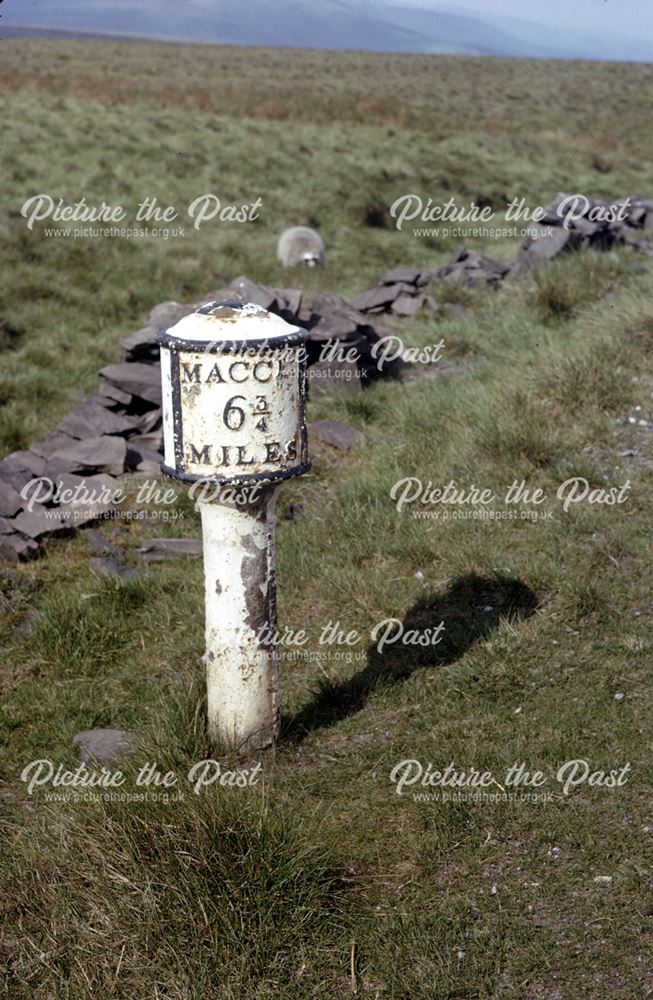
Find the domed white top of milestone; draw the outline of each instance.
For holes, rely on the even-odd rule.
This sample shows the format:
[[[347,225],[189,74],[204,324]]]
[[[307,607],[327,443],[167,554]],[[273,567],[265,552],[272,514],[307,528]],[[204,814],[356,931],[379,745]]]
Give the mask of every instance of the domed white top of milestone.
[[[242,341],[284,337],[300,332],[300,328],[289,323],[277,314],[269,312],[261,306],[251,303],[242,305],[236,301],[230,302],[211,303],[184,317],[167,331],[169,335],[182,340],[195,340],[210,343],[215,341],[218,329],[220,329],[222,341]]]

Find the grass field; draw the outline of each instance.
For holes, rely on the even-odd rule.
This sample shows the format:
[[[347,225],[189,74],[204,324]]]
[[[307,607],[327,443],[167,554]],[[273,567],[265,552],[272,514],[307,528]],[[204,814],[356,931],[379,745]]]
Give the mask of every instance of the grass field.
[[[653,272],[621,250],[609,255],[580,253],[491,291],[460,291],[467,318],[419,316],[400,328],[407,344],[445,343],[444,360],[470,366],[465,375],[376,384],[360,395],[333,390],[310,404],[309,419],[335,418],[365,431],[368,444],[345,457],[318,447],[312,473],[284,487],[280,505],[303,502],[307,516],[278,526],[279,623],[308,633],[307,658],[282,658],[283,734],[275,749],[244,760],[220,757],[226,768],[262,767],[262,780],[252,788],[182,786],[179,802],[47,801],[43,792],[28,796],[19,772],[37,757],[74,766],[73,733],[96,726],[135,729],[145,741],[124,769],[132,777],[147,760],[181,775],[211,752],[203,732],[202,566],[198,559],[154,564],[141,579],[120,585],[93,576],[85,536],[49,543],[45,557],[1,575],[0,609],[3,762],[2,917],[5,996],[15,999],[224,1000],[367,997],[387,1000],[636,1000],[651,995],[650,754],[651,561]],[[41,437],[96,381],[97,368],[118,356],[118,344],[161,299],[192,300],[242,274],[272,285],[330,288],[346,297],[370,287],[389,266],[443,264],[457,242],[395,231],[386,208],[408,190],[443,200],[521,196],[540,205],[567,189],[612,199],[628,193],[653,196],[653,139],[648,123],[653,67],[4,40],[1,78],[5,102],[0,291],[2,453]],[[19,207],[33,194],[133,206],[148,195],[181,208],[208,190],[234,203],[263,199],[260,221],[244,226],[211,223],[176,240],[56,239],[27,228]],[[546,491],[551,519],[461,520],[416,517],[416,503],[399,511],[389,493],[405,477],[504,491],[515,479]],[[390,780],[397,763],[412,760],[503,774],[516,761],[547,775],[550,802],[420,801]],[[294,222],[318,225],[330,253],[325,273],[289,275],[274,262],[275,235]],[[102,532],[132,551],[148,536],[200,536],[193,504],[180,492],[175,525],[136,518],[102,524]],[[628,782],[617,788],[581,785],[564,796],[555,771],[574,758],[588,760],[593,771],[632,765]],[[387,617],[418,629],[447,626],[439,646],[375,648],[370,633]],[[572,476],[583,476],[597,489],[632,484],[624,505],[578,504],[565,513],[555,491]],[[318,644],[328,621],[360,636],[351,648]],[[491,256],[510,259],[515,242],[468,240]]]

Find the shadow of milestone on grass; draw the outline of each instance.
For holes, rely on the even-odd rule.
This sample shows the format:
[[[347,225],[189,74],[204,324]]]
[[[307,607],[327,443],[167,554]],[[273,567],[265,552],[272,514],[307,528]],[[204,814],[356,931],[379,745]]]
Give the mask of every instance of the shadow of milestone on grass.
[[[506,619],[510,621],[529,618],[535,611],[539,603],[535,594],[523,581],[499,575],[489,577],[470,574],[453,579],[442,593],[433,592],[425,595],[412,606],[402,624],[404,637],[411,629],[423,634],[428,628],[432,631],[444,621],[441,641],[436,645],[394,645],[379,652],[376,643],[369,646],[367,652],[367,666],[351,677],[339,682],[322,679],[310,702],[294,715],[282,720],[282,739],[299,742],[313,730],[333,725],[363,709],[369,699],[376,691],[404,681],[418,668],[442,666],[456,661],[477,641],[484,639]]]

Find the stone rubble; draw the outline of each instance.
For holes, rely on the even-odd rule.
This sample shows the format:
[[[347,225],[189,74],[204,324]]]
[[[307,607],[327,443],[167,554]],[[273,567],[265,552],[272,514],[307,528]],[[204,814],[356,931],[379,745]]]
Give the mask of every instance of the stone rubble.
[[[560,195],[546,210],[541,223],[529,226],[532,232],[522,243],[516,259],[509,263],[495,261],[474,250],[459,249],[445,265],[428,269],[397,267],[385,274],[376,287],[356,297],[351,303],[330,292],[266,287],[240,275],[226,288],[211,291],[194,303],[163,302],[152,309],[144,326],[122,339],[123,360],[101,368],[98,388],[60,421],[56,428],[28,449],[14,452],[0,461],[0,560],[17,562],[37,555],[41,541],[54,535],[69,534],[78,528],[112,512],[111,502],[57,504],[56,498],[30,511],[20,491],[33,479],[43,476],[72,490],[84,480],[90,489],[103,483],[117,489],[123,474],[157,475],[162,456],[161,390],[157,334],[209,301],[224,299],[253,302],[308,330],[309,397],[326,386],[336,384],[359,390],[375,379],[396,374],[402,364],[399,360],[379,371],[373,352],[380,339],[396,332],[377,324],[380,316],[398,320],[424,309],[464,319],[464,308],[448,302],[439,306],[429,291],[435,282],[496,287],[505,279],[536,267],[561,254],[584,246],[606,251],[624,245],[642,254],[653,255],[653,246],[647,235],[653,232],[653,201],[638,197],[630,198],[623,222],[595,221],[588,216],[608,204],[588,199],[586,212],[566,227],[558,209],[566,195]],[[96,572],[109,573],[109,560],[95,560]],[[326,422],[316,424],[313,433],[327,435]],[[148,550],[149,561],[164,554]],[[346,445],[342,438],[335,447],[352,447],[353,439]]]
[[[636,196],[616,202],[614,207],[622,207],[623,221],[609,221],[611,204],[594,199],[587,199],[587,203],[580,204],[565,226],[570,196],[562,193],[545,209],[541,222],[528,224],[530,233],[523,241],[513,262],[500,262],[463,247],[456,251],[448,263],[435,269],[396,268],[384,276],[376,287],[358,296],[352,303],[362,314],[400,318],[413,314],[423,308],[436,310],[440,308],[429,292],[430,285],[438,281],[470,287],[485,285],[496,287],[504,280],[544,264],[562,253],[586,247],[607,252],[618,246],[626,246],[645,255],[653,255],[653,245],[646,234],[653,233],[653,201]],[[603,214],[603,219],[596,219],[599,212]],[[443,306],[450,311],[452,306]]]

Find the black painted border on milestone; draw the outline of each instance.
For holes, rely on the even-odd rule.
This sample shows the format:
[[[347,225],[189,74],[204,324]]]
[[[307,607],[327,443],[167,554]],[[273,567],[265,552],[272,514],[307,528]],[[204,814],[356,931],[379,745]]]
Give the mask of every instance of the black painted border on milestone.
[[[157,344],[177,350],[184,350],[208,353],[243,353],[252,348],[268,347],[275,350],[288,346],[295,346],[305,343],[308,338],[308,332],[302,328],[298,328],[290,333],[266,337],[243,340],[231,340],[227,338],[212,340],[191,340],[173,336],[167,330],[159,332],[155,338]],[[219,307],[235,309],[243,309],[243,303],[228,300],[209,303],[195,312],[200,315],[209,315]]]
[[[174,337],[164,331],[157,334],[156,341],[170,352],[170,369],[172,396],[172,416],[176,469],[161,462],[161,473],[187,483],[206,482],[218,485],[245,485],[257,483],[283,481],[300,475],[310,470],[312,465],[308,457],[308,445],[306,423],[306,390],[307,370],[306,357],[299,354],[300,464],[289,469],[255,473],[245,479],[241,476],[207,476],[183,471],[184,455],[183,428],[181,414],[180,352],[195,352],[215,354],[241,353],[256,345],[271,346],[275,349],[304,343],[308,337],[307,331],[300,328],[292,333],[276,337],[242,341],[195,341]],[[242,303],[222,301],[208,304],[197,311],[206,315],[219,306],[243,308]]]

